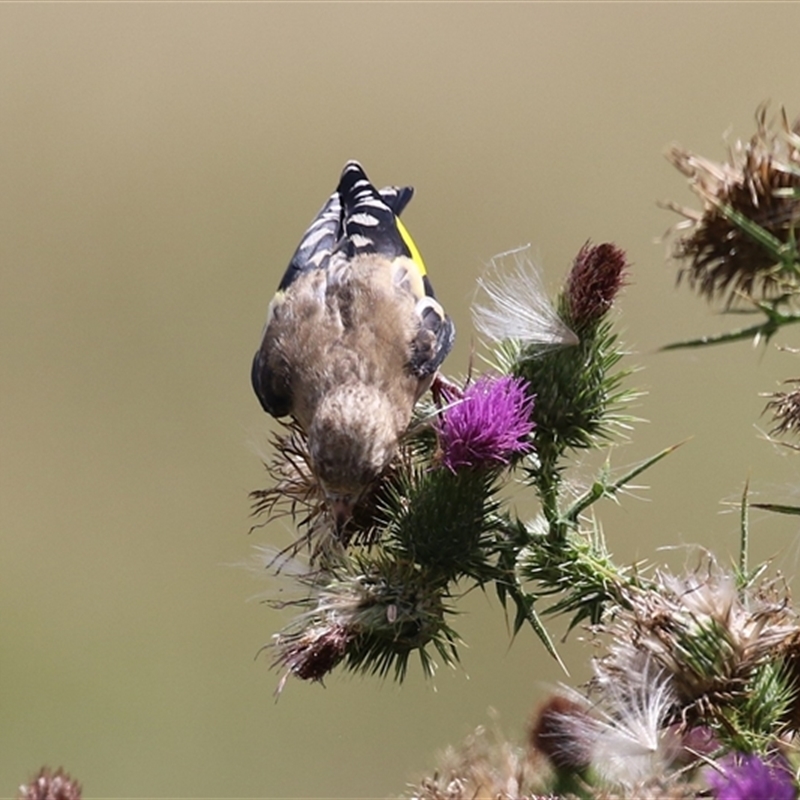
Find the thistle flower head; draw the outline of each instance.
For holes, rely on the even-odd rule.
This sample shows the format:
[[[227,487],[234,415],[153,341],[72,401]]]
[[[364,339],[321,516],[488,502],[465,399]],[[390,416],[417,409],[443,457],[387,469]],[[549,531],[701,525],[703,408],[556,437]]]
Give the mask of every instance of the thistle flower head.
[[[721,299],[730,307],[738,298],[770,299],[797,288],[797,262],[796,234],[800,219],[800,139],[797,128],[791,131],[785,119],[782,130],[775,131],[766,121],[766,108],[762,106],[757,113],[757,132],[748,142],[736,141],[726,163],[716,163],[675,145],[667,152],[667,159],[688,178],[690,187],[703,203],[702,212],[670,204],[666,205],[686,218],[676,227],[690,230],[676,241],[672,255],[687,263],[678,274],[708,300]]]
[[[337,666],[345,655],[347,645],[352,640],[355,633],[351,626],[330,618],[319,624],[312,624],[301,630],[275,635],[275,644],[278,654],[273,665],[286,667],[287,673],[304,680],[320,681]],[[279,691],[283,688],[284,678],[280,684]]]
[[[624,251],[609,242],[595,246],[587,242],[581,249],[575,259],[564,290],[564,303],[567,318],[573,328],[579,333],[599,322],[611,308],[617,295],[625,283],[628,268]]]
[[[536,353],[537,358],[526,358],[527,350],[511,361],[509,371],[529,382],[528,392],[537,398],[532,417],[536,423],[535,448],[545,482],[552,479],[558,463],[567,448],[593,448],[612,435],[612,431],[624,431],[634,419],[623,412],[624,406],[637,395],[621,387],[628,370],[614,370],[624,354],[606,314],[624,282],[627,267],[624,253],[612,244],[586,245],[580,250],[559,301],[559,315],[579,337],[576,346],[555,351]]]
[[[755,754],[745,755],[736,753],[726,757],[715,770],[708,769],[707,778],[715,800],[797,800],[797,787],[787,765],[779,759],[765,760]]]
[[[398,679],[404,675],[410,653],[418,650],[426,672],[432,672],[436,665],[423,649],[430,642],[450,664],[448,646],[453,654],[455,635],[445,623],[441,590],[412,565],[399,563],[372,553],[368,561],[344,557],[337,570],[309,572],[304,580],[312,588],[307,598],[291,604],[306,609],[281,632],[273,636],[272,647],[276,654],[272,665],[286,669],[277,691],[281,692],[289,675],[306,680],[320,681],[344,660],[349,669],[386,675],[393,666]]]
[[[484,376],[468,387],[459,400],[445,391],[445,399],[453,404],[442,413],[438,423],[438,428],[443,455],[443,463],[453,472],[465,467],[481,468],[508,464],[514,456],[530,452],[532,445],[528,438],[534,427],[531,417],[534,399],[527,394],[527,382],[510,376],[496,378]]]
[[[28,784],[19,787],[18,800],[81,800],[81,784],[74,780],[61,768],[53,771],[44,766],[35,778]]]

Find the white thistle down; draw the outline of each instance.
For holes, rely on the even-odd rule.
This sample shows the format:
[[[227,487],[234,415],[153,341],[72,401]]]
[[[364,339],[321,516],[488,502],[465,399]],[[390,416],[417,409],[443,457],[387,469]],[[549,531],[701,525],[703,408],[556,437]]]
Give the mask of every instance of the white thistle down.
[[[490,340],[496,342],[515,339],[524,345],[535,344],[545,349],[578,344],[578,338],[562,320],[551,302],[543,283],[540,271],[529,256],[530,245],[499,254],[491,259],[487,273],[478,279],[479,291],[486,295],[486,303],[480,303],[480,294],[473,305],[473,317],[476,328]]]
[[[596,720],[590,751],[593,770],[606,781],[631,787],[663,776],[676,754],[676,739],[665,725],[669,712],[676,702],[671,686],[671,676],[665,671],[660,671],[652,662],[648,662],[643,670],[642,681],[633,686],[607,684],[604,693],[606,709],[596,709],[602,713],[602,719]]]
[[[678,751],[677,739],[666,723],[675,702],[669,675],[650,661],[644,661],[640,678],[632,685],[624,685],[624,681],[600,687],[602,696],[593,704],[576,690],[561,686],[564,698],[584,713],[578,713],[571,708],[551,716],[550,727],[558,733],[551,746],[557,745],[565,749],[564,758],[585,759],[594,775],[607,786],[628,787],[643,786],[665,777]]]

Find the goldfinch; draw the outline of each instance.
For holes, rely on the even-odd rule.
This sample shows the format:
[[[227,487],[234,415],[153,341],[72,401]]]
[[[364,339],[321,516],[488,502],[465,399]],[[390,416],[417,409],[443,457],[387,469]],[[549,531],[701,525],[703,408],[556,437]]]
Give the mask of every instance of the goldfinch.
[[[414,192],[411,187],[374,188],[358,162],[347,162],[335,190],[306,231],[270,304],[262,339],[252,364],[252,384],[263,408],[274,417],[293,416],[306,433],[311,468],[325,496],[327,508],[339,530],[347,523],[358,500],[389,464],[410,421],[414,405],[429,386],[454,342],[455,327],[435,298],[423,260],[399,216]]]

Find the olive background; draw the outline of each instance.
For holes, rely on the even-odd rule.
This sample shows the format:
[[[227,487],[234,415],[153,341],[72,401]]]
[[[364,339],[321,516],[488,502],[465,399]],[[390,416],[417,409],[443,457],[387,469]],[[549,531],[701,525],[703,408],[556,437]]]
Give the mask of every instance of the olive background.
[[[695,204],[682,178],[662,156],[671,141],[718,160],[732,141],[752,135],[758,103],[800,114],[797,4],[365,3],[143,3],[133,4],[21,4],[0,6],[0,796],[9,796],[42,765],[63,766],[83,782],[86,797],[393,797],[436,767],[438,753],[483,724],[519,740],[538,698],[554,683],[585,681],[592,651],[580,629],[559,647],[572,675],[565,677],[527,629],[512,644],[508,621],[492,593],[467,592],[454,624],[466,642],[461,667],[425,680],[415,662],[404,684],[334,673],[323,686],[291,680],[277,703],[273,693],[280,677],[260,649],[290,616],[261,602],[290,591],[290,581],[244,568],[257,545],[285,546],[292,533],[285,520],[250,531],[248,492],[267,481],[259,459],[273,427],[249,387],[249,369],[271,295],[304,229],[334,187],[346,159],[359,158],[376,184],[413,184],[417,192],[404,217],[426,259],[437,294],[456,322],[459,336],[445,371],[463,376],[477,347],[469,314],[475,285],[493,255],[527,243],[554,294],[582,243],[612,241],[626,250],[633,266],[618,312],[618,326],[637,372],[628,384],[646,391],[633,411],[645,419],[610,456],[619,469],[679,440],[688,443],[645,475],[629,496],[596,507],[611,548],[619,562],[692,563],[691,543],[711,547],[725,563],[737,550],[737,501],[748,478],[756,499],[797,502],[798,465],[790,451],[764,441],[763,393],[800,373],[797,356],[774,345],[798,346],[796,331],[786,330],[765,348],[746,343],[698,351],[657,352],[666,343],[735,326],[677,282],[662,235],[679,218],[656,205],[660,199]],[[791,578],[797,569],[797,522],[752,514],[752,559],[769,558]],[[608,451],[576,459],[569,480],[585,484]],[[523,516],[537,510],[529,492],[515,490],[509,496]]]

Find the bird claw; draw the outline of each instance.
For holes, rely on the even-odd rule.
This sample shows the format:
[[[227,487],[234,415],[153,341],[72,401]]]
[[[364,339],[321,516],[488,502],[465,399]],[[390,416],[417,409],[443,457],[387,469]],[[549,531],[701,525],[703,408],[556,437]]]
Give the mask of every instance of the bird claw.
[[[454,382],[446,378],[437,372],[434,377],[431,387],[431,391],[435,404],[440,408],[445,405],[454,400],[459,400],[463,398],[464,394],[463,390]]]

